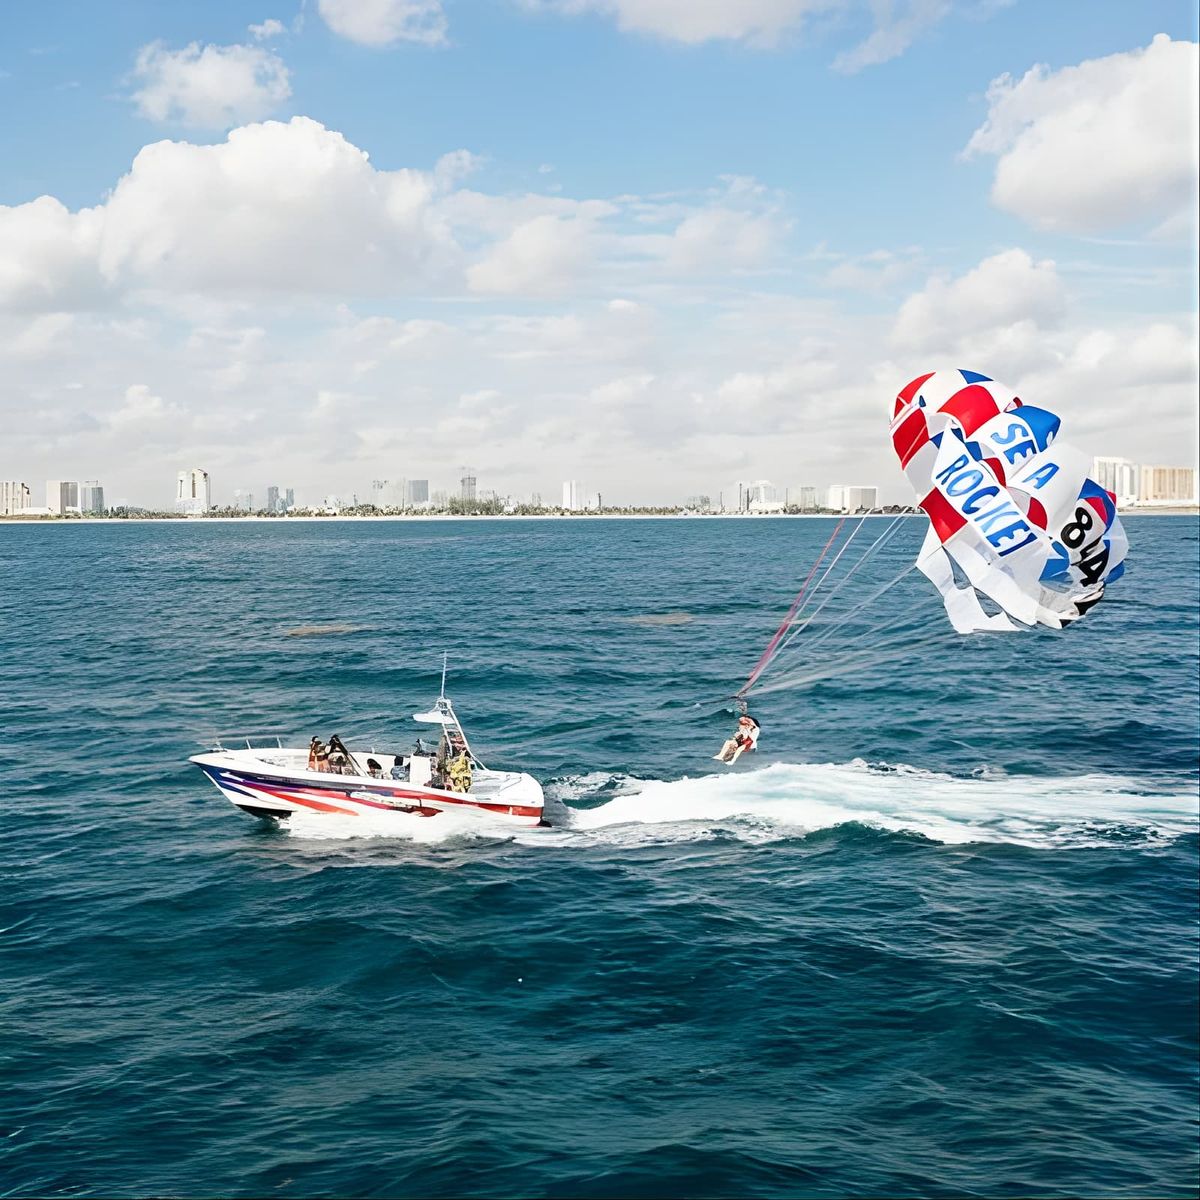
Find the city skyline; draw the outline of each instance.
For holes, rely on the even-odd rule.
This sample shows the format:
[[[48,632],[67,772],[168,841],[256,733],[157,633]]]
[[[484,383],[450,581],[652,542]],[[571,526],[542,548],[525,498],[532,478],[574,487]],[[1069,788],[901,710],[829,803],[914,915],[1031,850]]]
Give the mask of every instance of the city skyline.
[[[809,22],[810,5],[771,0],[751,11],[716,3],[594,5],[424,6],[437,19],[437,38],[407,36],[397,0],[381,0],[352,27],[296,6],[273,17],[233,0],[210,6],[134,7],[117,23],[54,3],[13,9],[0,74],[0,97],[23,116],[0,127],[0,254],[11,267],[0,282],[0,402],[13,461],[34,478],[104,476],[111,497],[168,505],[159,461],[202,462],[221,480],[259,495],[276,474],[304,492],[350,493],[402,472],[453,482],[468,463],[500,493],[548,494],[570,475],[610,500],[659,502],[756,476],[818,485],[870,478],[888,501],[907,499],[886,438],[886,405],[908,378],[942,365],[976,368],[1063,413],[1084,451],[1195,465],[1194,204],[1196,151],[1194,14],[1182,5],[1092,5],[1084,22],[1066,6],[875,6],[844,0],[837,20]],[[563,90],[554,65],[565,60],[582,86]],[[381,120],[381,112],[417,112],[422,120]]]
[[[371,480],[368,499],[325,492],[321,500],[297,500],[295,488],[272,484],[265,486],[266,504],[256,505],[254,491],[235,487],[229,503],[213,498],[211,475],[201,467],[177,472],[174,512],[191,517],[228,510],[277,514],[318,511],[331,512],[368,506],[387,512],[446,511],[453,503],[502,505],[507,512],[522,507],[558,509],[571,512],[603,509],[603,493],[586,493],[578,479],[562,481],[560,505],[544,505],[540,491],[521,496],[480,487],[474,471],[460,475],[457,494],[447,489],[430,490],[429,479]],[[913,505],[915,498],[888,501],[876,484],[850,484],[781,486],[768,479],[738,480],[714,493],[698,493],[664,502],[629,501],[609,503],[609,508],[674,507],[698,511],[766,514],[787,511],[859,512]],[[1200,500],[1200,470],[1168,464],[1139,464],[1121,457],[1097,457],[1092,460],[1091,476],[1112,494],[1121,510],[1170,506],[1194,507]],[[129,507],[128,500],[106,506],[104,487],[95,479],[82,482],[52,479],[46,482],[46,506],[34,506],[31,485],[19,480],[0,480],[0,516],[101,515],[113,507]],[[148,504],[132,506],[147,511],[168,511]]]

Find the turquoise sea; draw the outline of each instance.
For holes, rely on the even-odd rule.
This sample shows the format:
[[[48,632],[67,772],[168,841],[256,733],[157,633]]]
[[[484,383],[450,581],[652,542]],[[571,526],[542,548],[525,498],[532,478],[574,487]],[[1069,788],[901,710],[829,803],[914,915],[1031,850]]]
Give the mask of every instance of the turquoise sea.
[[[726,697],[743,681],[833,525],[824,519],[0,524],[0,755],[4,824],[0,847],[0,1196],[1193,1196],[1197,1193],[1198,521],[1132,516],[1128,574],[1084,621],[1063,632],[956,639],[926,581],[912,575],[879,600],[879,624],[913,618],[886,646],[864,625],[853,642],[810,655],[811,675],[856,656],[861,669],[760,697],[761,749],[731,770],[710,760],[733,723]],[[484,761],[529,770],[546,785],[552,828],[515,830],[412,818],[411,829],[315,818],[284,831],[239,814],[186,759],[215,735],[284,733],[304,744],[313,733],[404,749],[417,731],[408,716],[437,695],[442,649],[450,653],[449,689]],[[843,594],[862,595],[914,555],[924,529],[914,518]]]

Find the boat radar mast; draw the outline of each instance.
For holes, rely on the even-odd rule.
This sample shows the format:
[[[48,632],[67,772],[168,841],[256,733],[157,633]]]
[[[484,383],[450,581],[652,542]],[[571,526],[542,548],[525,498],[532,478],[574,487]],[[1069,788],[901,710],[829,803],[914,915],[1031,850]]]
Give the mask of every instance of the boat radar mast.
[[[479,765],[460,722],[449,699],[445,694],[448,654],[443,652],[442,674],[440,693],[431,710],[413,713],[413,719],[418,722],[442,726],[444,730],[453,732],[454,737],[475,761]]]

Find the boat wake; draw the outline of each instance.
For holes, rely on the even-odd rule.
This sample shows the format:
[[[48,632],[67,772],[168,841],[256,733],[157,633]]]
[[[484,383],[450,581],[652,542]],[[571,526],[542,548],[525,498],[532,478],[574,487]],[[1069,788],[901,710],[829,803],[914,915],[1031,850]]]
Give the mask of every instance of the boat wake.
[[[767,842],[854,823],[889,832],[915,834],[940,843],[1003,842],[1034,847],[1105,845],[1135,839],[1159,843],[1198,830],[1196,794],[1182,791],[1148,790],[1139,781],[1099,775],[1071,777],[1013,777],[986,767],[969,777],[955,777],[906,766],[873,765],[857,760],[848,764],[777,764],[756,770],[664,782],[589,776],[549,786],[547,793],[569,803],[569,830],[614,840],[681,840],[732,835],[746,841]],[[594,807],[582,807],[591,794],[618,792]]]
[[[901,765],[869,764],[859,760],[847,764],[775,764],[763,768],[664,781],[642,780],[626,775],[597,773],[554,780],[546,786],[550,828],[513,829],[472,814],[443,814],[434,819],[392,813],[381,819],[315,817],[292,820],[290,834],[308,838],[391,837],[431,844],[467,839],[562,847],[627,846],[733,840],[759,845],[798,838],[851,823],[889,833],[916,835],[942,844],[1005,843],[1043,849],[1162,844],[1200,829],[1195,792],[1148,786],[1145,781],[1102,775],[1067,777],[1012,776],[984,767],[969,777],[955,777]]]

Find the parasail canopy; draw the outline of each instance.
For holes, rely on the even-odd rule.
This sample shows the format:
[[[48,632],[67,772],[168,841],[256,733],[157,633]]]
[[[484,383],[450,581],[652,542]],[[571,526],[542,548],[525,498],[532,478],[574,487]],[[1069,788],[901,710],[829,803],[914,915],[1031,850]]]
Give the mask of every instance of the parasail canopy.
[[[891,437],[896,454],[931,524],[915,565],[939,590],[954,628],[960,632],[1015,630],[1040,624],[1058,629],[1079,618],[1102,598],[1105,586],[1122,575],[1128,543],[1117,514],[1115,497],[1088,477],[1090,459],[1058,438],[1062,420],[1050,410],[1025,404],[1010,388],[977,372],[954,370],[920,375],[901,390],[892,406]],[[998,611],[985,612],[984,598]]]

